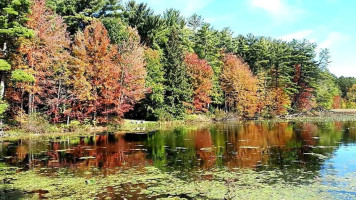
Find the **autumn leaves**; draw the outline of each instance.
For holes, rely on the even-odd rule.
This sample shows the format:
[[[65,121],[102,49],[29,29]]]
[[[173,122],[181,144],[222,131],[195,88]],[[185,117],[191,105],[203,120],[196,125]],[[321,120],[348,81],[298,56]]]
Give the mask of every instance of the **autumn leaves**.
[[[20,112],[28,106],[28,113],[34,112],[34,108],[46,111],[54,122],[62,121],[67,118],[82,120],[89,118],[99,122],[106,122],[111,115],[121,118],[124,113],[132,109],[133,105],[143,98],[147,89],[145,85],[145,74],[144,49],[139,43],[139,37],[135,31],[129,28],[126,30],[130,37],[120,46],[111,43],[107,31],[102,23],[98,20],[94,20],[82,31],[78,31],[74,36],[72,45],[61,17],[55,14],[45,6],[45,0],[39,0],[34,2],[27,26],[35,31],[35,36],[29,39],[21,41],[18,56],[14,59],[16,63],[15,67],[34,78],[34,81],[20,80],[15,82],[8,90],[8,96],[11,100],[14,111]]]

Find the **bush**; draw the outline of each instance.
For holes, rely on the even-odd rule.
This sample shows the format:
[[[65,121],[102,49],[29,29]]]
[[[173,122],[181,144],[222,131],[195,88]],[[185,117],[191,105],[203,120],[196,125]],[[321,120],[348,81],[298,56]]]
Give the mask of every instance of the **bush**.
[[[203,122],[207,122],[211,120],[210,119],[207,115],[200,114],[196,115],[198,114],[193,114],[189,115],[186,115],[184,120],[189,123]]]
[[[226,114],[223,110],[219,109],[215,109],[214,112],[215,119],[222,119],[226,117]]]
[[[160,109],[156,111],[156,112],[158,116],[158,121],[161,122],[173,121],[174,120],[174,116],[170,113],[164,110],[164,109]]]
[[[23,130],[34,133],[38,134],[45,133],[51,131],[51,125],[47,119],[42,115],[39,113],[33,113],[29,115],[22,112],[18,113],[15,119],[20,125]]]
[[[74,120],[72,120],[69,125],[68,127],[69,131],[76,131],[80,129],[81,128],[81,124],[80,121]]]

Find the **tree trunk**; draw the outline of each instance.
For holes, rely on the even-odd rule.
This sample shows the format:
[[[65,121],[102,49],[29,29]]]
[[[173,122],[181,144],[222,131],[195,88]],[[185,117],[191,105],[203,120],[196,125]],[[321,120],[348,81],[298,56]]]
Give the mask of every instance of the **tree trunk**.
[[[1,74],[1,78],[0,85],[1,89],[0,94],[0,99],[3,99],[4,98],[5,86],[5,72],[2,71]]]
[[[94,126],[96,123],[97,113],[95,109],[93,118]]]
[[[4,99],[5,85],[5,72],[2,71],[1,73],[0,90],[0,99],[2,100]],[[1,116],[0,119],[0,133],[3,134],[3,120]]]
[[[5,85],[5,72],[3,71],[0,72],[1,73],[0,88],[1,86],[0,91],[0,99],[2,100],[4,99]],[[8,43],[4,42],[3,47],[3,49],[1,49],[3,52],[3,56],[6,56],[7,44]],[[0,133],[3,134],[3,120],[1,116],[0,119]]]
[[[30,115],[32,112],[32,96],[34,95],[30,94],[29,93],[28,107],[28,114]]]

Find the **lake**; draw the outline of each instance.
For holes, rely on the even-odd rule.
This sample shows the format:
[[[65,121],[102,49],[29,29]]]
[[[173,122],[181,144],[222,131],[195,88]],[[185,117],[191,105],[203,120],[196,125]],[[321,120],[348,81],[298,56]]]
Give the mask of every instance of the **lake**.
[[[323,198],[336,199],[356,199],[356,122],[283,122],[269,123],[247,122],[245,123],[221,123],[199,128],[179,128],[167,131],[156,131],[148,133],[105,133],[84,137],[55,138],[50,140],[35,140],[1,141],[0,146],[0,180],[2,179],[0,194],[3,199],[38,198],[60,198],[79,199],[83,197],[101,199],[157,199],[161,198],[182,199],[315,199]]]

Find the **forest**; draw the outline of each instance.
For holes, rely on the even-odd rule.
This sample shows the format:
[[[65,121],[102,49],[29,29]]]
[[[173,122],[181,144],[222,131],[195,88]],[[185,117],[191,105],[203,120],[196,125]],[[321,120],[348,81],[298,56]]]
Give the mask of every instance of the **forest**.
[[[231,112],[242,118],[249,119],[258,117],[268,118],[311,110],[322,110],[344,108],[356,108],[356,77],[337,77],[327,70],[331,60],[329,49],[319,49],[317,44],[306,40],[285,41],[265,36],[239,35],[228,28],[217,30],[210,24],[205,22],[202,16],[195,14],[189,17],[182,16],[178,10],[170,9],[161,14],[157,14],[146,4],[133,1],[122,3],[118,0],[1,0],[0,5],[0,71],[1,75],[0,110],[2,121],[12,124],[20,122],[32,115],[44,116],[52,123],[68,123],[73,120],[98,124],[121,120],[125,118],[145,120],[165,120],[182,119],[191,114],[213,114]]]

